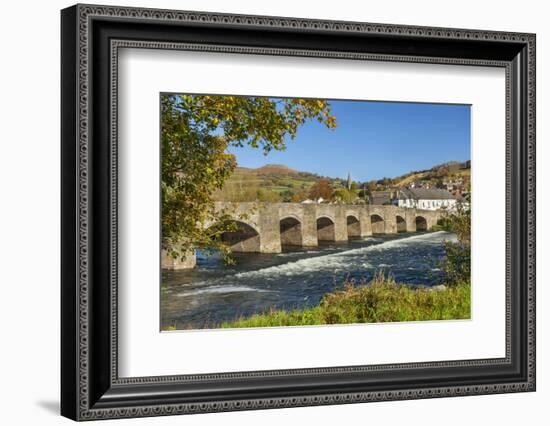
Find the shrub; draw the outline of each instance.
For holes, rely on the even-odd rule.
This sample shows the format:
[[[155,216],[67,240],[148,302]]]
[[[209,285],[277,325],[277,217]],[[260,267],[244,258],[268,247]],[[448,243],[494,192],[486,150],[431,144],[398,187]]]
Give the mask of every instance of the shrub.
[[[470,245],[460,241],[455,243],[446,242],[445,247],[446,257],[443,263],[442,268],[445,275],[446,283],[449,285],[455,285],[462,282],[470,282],[471,276],[471,255]]]
[[[457,234],[458,241],[454,243],[446,242],[445,245],[446,258],[442,265],[442,268],[446,276],[446,283],[450,285],[455,285],[462,282],[470,282],[471,276],[471,219],[470,208],[465,207],[463,204],[459,204],[456,211],[447,215],[442,221],[440,225],[441,229]]]

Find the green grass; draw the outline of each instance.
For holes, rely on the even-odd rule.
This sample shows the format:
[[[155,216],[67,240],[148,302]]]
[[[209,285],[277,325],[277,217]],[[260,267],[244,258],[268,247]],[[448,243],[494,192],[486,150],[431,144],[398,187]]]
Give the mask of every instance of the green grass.
[[[319,176],[311,174],[305,176],[296,172],[288,172],[286,167],[282,167],[282,171],[277,171],[278,166],[270,166],[258,169],[245,169],[237,168],[232,175],[226,182],[224,187],[216,194],[216,200],[221,201],[244,201],[242,195],[236,196],[235,191],[238,193],[244,190],[256,187],[279,194],[289,191],[295,192],[306,191],[319,180]],[[250,196],[250,201],[256,196],[254,191]]]
[[[289,187],[281,186],[268,186],[264,188],[276,192],[282,192],[286,191],[290,189]]]
[[[392,279],[379,274],[366,286],[356,286],[351,283],[346,283],[343,289],[325,295],[319,305],[314,307],[289,311],[279,310],[274,310],[244,318],[222,323],[220,328],[238,328],[340,324],[437,320],[469,319],[471,310],[470,297],[470,283],[465,283],[447,287],[443,290],[413,289],[405,285],[397,283]]]

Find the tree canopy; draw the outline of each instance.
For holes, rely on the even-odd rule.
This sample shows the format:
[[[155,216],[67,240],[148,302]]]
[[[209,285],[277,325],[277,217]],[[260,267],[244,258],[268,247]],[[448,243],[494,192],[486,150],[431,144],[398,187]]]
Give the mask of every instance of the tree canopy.
[[[310,189],[309,193],[309,197],[314,200],[321,198],[327,200],[331,199],[334,191],[329,180],[324,178],[317,181]]]
[[[288,140],[296,138],[299,127],[309,120],[315,120],[329,128],[336,128],[336,120],[331,111],[329,103],[323,100],[293,98],[276,99],[261,97],[190,95],[162,95],[161,100],[161,149],[162,245],[174,258],[196,248],[227,250],[221,237],[224,232],[232,231],[229,211],[215,211],[212,193],[217,189],[221,189],[237,165],[235,156],[227,150],[231,147],[242,147],[246,145],[260,149],[266,154],[273,150],[284,150]]]
[[[353,189],[341,188],[337,188],[334,192],[332,196],[332,199],[337,202],[342,203],[349,204],[353,203],[357,200],[358,196],[358,191]]]

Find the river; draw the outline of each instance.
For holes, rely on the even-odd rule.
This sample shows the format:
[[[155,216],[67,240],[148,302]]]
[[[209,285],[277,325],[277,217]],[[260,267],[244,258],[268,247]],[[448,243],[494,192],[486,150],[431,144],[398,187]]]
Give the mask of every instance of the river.
[[[161,320],[163,329],[170,326],[179,329],[194,329],[215,328],[221,322],[266,311],[271,308],[278,309],[300,308],[317,305],[323,296],[341,286],[346,279],[360,283],[368,280],[379,270],[392,274],[396,280],[414,286],[432,286],[442,281],[441,262],[444,258],[444,241],[457,241],[454,233],[436,232],[386,235],[376,236],[337,244],[327,243],[314,248],[285,247],[282,254],[235,253],[236,265],[225,266],[220,256],[204,256],[198,253],[196,269],[183,271],[162,270],[161,303]]]

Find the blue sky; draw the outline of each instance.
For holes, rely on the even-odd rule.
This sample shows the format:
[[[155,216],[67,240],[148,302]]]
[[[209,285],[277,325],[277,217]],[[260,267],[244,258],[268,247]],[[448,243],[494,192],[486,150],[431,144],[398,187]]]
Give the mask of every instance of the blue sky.
[[[297,170],[311,172],[326,176],[346,178],[349,171],[355,181],[364,181],[386,177],[393,177],[415,170],[428,169],[435,165],[449,161],[464,161],[470,159],[470,105],[460,105],[353,101],[341,101],[331,100],[332,111],[337,120],[337,128],[329,129],[317,122],[308,122],[299,128],[296,139],[287,141],[287,149],[283,151],[272,151],[266,156],[258,149],[247,147],[230,149],[236,155],[239,166],[253,168],[268,164],[283,164]]]

